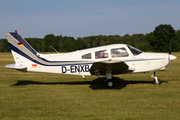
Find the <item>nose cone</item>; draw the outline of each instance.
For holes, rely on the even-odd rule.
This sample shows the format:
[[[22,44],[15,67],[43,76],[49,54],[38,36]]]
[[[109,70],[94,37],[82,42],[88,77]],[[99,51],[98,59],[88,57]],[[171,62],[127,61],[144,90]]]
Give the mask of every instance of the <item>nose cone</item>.
[[[170,55],[170,59],[171,61],[176,59],[177,57],[173,55]]]

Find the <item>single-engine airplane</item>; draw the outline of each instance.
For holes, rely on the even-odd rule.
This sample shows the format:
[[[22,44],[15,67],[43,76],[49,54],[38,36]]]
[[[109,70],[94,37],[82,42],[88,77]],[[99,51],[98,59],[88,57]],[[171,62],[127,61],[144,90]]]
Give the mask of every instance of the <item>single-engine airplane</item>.
[[[161,84],[161,80],[157,78],[155,71],[160,71],[158,70],[164,71],[166,67],[169,63],[171,68],[171,61],[176,59],[176,57],[170,54],[162,53],[147,53],[140,50],[136,48],[126,44],[115,44],[97,47],[66,53],[48,54],[41,54],[34,50],[23,37],[19,34],[18,35],[17,30],[14,32],[9,32],[5,33],[5,37],[6,36],[11,49],[12,55],[16,63],[7,65],[5,67],[27,72],[27,71],[34,72],[38,72],[53,73],[62,74],[81,75],[84,79],[86,75],[95,75],[97,76],[102,75],[106,75],[105,85],[110,88],[115,87],[115,79],[113,75],[119,74],[140,73],[151,72],[155,73],[152,76],[154,79],[153,83],[157,85]]]

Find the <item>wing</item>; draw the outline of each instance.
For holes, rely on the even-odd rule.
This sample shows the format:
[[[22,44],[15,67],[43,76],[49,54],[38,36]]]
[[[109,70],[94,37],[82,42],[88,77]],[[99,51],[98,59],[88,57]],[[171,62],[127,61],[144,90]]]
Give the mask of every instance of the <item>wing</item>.
[[[135,70],[131,68],[130,70],[129,66],[123,61],[115,60],[105,60],[107,61],[102,61],[93,63],[93,64],[90,69],[89,72],[90,70],[91,75],[105,75],[106,72],[110,72],[113,74],[111,75],[117,74],[121,74],[131,72]]]

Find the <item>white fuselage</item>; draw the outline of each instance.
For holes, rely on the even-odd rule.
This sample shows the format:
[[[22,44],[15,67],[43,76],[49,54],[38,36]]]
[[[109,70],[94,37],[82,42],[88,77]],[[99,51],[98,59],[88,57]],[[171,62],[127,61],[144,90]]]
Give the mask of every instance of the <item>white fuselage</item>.
[[[51,66],[39,65],[39,64],[32,66],[32,65],[31,61],[30,63],[27,67],[27,71],[38,72],[58,73],[63,74],[83,75],[91,75],[89,71],[89,70],[94,62],[102,61],[107,60],[116,60],[123,61],[128,65],[130,69],[134,69],[135,70],[131,73],[148,72],[160,70],[164,70],[166,66],[167,66],[169,62],[168,58],[168,54],[162,53],[147,53],[143,52],[137,55],[133,55],[129,48],[124,44],[114,44],[116,45],[111,45],[93,48],[77,51],[72,52],[68,53],[58,54],[50,55],[52,54],[47,55],[43,55],[39,54],[40,58],[41,56],[45,59],[49,61],[62,61],[63,64],[58,66]],[[125,48],[128,54],[128,56],[120,57],[112,57],[112,55],[111,50],[115,48]],[[98,51],[102,51],[100,50],[106,50],[108,57],[106,58],[101,58],[97,59],[94,54]],[[89,53],[91,54],[91,58],[89,59],[83,59],[82,56]]]

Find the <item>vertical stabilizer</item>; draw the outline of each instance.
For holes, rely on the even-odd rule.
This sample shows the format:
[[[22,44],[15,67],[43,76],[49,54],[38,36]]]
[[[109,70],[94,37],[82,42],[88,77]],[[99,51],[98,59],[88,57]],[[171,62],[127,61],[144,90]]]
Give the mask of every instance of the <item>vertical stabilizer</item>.
[[[21,64],[26,65],[23,63],[30,61],[31,61],[32,58],[38,59],[37,58],[37,52],[27,43],[25,39],[18,34],[17,31],[15,32],[9,32],[5,33],[5,37],[6,36],[11,49],[12,54],[14,58],[16,65],[23,65]],[[30,58],[31,58],[31,59],[27,59]]]

